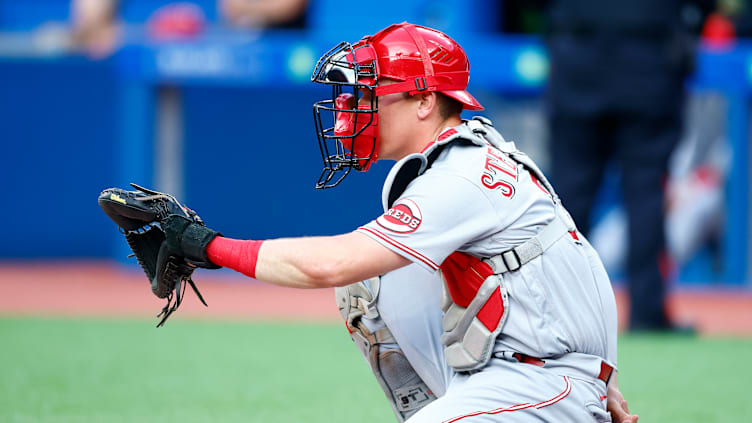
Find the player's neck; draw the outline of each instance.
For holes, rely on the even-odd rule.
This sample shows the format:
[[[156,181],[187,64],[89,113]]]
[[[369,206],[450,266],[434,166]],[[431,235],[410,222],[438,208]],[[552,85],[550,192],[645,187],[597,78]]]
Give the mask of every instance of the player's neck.
[[[446,129],[454,127],[460,125],[462,122],[460,115],[454,115],[443,120],[437,124],[432,132],[431,136],[421,147],[420,151],[426,148],[425,147],[431,143],[435,142],[438,138]]]
[[[422,122],[412,128],[414,130],[404,134],[400,141],[395,143],[389,143],[388,145],[400,146],[394,150],[389,149],[385,139],[382,139],[381,159],[399,160],[411,154],[419,153],[425,150],[427,146],[436,141],[438,137],[445,129],[456,126],[462,123],[461,116],[457,115],[444,119],[437,119],[431,123],[427,122]]]
[[[402,157],[415,153],[419,153],[425,150],[427,146],[436,141],[439,136],[445,129],[456,126],[462,123],[460,116],[456,115],[448,118],[434,121],[433,123],[425,126],[413,139],[407,151],[403,151]]]

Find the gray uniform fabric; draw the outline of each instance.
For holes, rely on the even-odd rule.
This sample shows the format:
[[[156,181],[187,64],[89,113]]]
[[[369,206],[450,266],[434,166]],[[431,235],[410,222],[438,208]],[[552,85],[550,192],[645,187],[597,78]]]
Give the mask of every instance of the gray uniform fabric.
[[[474,421],[604,421],[606,384],[597,379],[602,361],[616,367],[616,306],[609,280],[597,255],[581,234],[562,237],[543,254],[515,271],[503,275],[505,284],[509,291],[509,316],[494,348],[495,356],[481,371],[455,373],[442,362],[441,315],[433,306],[440,300],[442,285],[436,271],[449,254],[459,250],[477,257],[492,257],[517,246],[533,237],[555,217],[555,204],[552,196],[526,167],[473,133],[464,125],[446,130],[438,138],[447,145],[442,149],[428,149],[427,154],[436,153],[435,159],[426,171],[409,182],[401,194],[388,201],[398,174],[408,162],[414,166],[416,158],[409,156],[395,165],[385,186],[385,214],[358,230],[415,263],[383,276],[378,305],[381,317],[417,372],[440,397],[411,418],[409,422],[433,422],[472,417]],[[544,367],[515,362],[512,353],[521,353],[546,360]],[[503,149],[511,151],[514,145],[506,144]]]

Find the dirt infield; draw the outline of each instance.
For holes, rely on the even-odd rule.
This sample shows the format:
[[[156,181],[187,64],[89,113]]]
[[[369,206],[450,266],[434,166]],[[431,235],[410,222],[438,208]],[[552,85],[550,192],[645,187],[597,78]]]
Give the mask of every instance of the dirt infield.
[[[134,267],[124,267],[112,262],[42,262],[0,263],[0,315],[13,316],[108,316],[150,318],[162,308],[164,302],[151,295],[146,281],[140,270]],[[335,305],[332,289],[304,290],[281,288],[261,283],[230,271],[199,271],[194,275],[209,306],[204,308],[191,292],[177,315],[192,318],[227,320],[264,320],[337,322],[341,319]],[[680,321],[694,324],[702,334],[727,334],[752,336],[752,290],[698,290],[682,289],[672,291],[668,305],[671,315]],[[620,324],[626,321],[627,299],[622,290],[616,288]]]

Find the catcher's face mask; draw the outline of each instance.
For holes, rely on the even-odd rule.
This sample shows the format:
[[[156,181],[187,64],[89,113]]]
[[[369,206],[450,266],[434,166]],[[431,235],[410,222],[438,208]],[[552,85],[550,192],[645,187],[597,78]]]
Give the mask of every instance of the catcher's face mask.
[[[469,63],[464,51],[456,42],[440,31],[404,22],[387,27],[374,35],[365,37],[354,45],[343,42],[325,54],[316,65],[311,81],[332,86],[332,98],[314,103],[314,119],[324,165],[324,170],[317,184],[317,189],[335,186],[353,169],[365,171],[377,160],[379,147],[378,120],[378,96],[400,93],[412,95],[422,92],[439,92],[461,103],[464,109],[482,110],[483,106],[466,90],[469,79]],[[359,102],[361,90],[370,94],[368,101]],[[388,80],[392,83],[384,84]]]
[[[377,80],[376,60],[372,47],[362,41],[354,46],[344,41],[325,54],[318,62],[311,78],[313,82],[332,85],[332,98],[314,103],[313,108],[315,125],[322,157],[324,164],[324,169],[316,185],[318,189],[336,186],[351,170],[365,171],[378,159],[378,99],[374,91]],[[362,90],[370,92],[369,100],[361,105]]]

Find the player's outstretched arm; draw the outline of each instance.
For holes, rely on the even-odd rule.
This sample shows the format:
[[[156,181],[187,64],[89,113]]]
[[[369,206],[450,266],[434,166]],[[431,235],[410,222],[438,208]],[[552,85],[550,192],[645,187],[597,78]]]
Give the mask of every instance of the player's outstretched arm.
[[[607,399],[607,408],[610,413],[614,423],[637,423],[639,416],[630,414],[627,402],[624,398],[618,387],[617,379],[617,375],[614,374],[608,386]]]
[[[292,238],[265,241],[260,248],[256,270],[256,278],[269,283],[300,288],[317,288],[343,286],[386,273],[409,264],[409,260],[388,249],[367,236],[357,232],[352,232],[347,234],[325,237]]]
[[[393,252],[367,236],[356,232],[336,236],[293,238],[259,241],[204,236],[210,229],[176,216],[169,216],[163,226],[168,243],[178,255],[194,260],[211,262],[219,266],[228,267],[254,278],[277,285],[299,288],[320,288],[346,285],[386,273],[409,264],[409,260]]]

